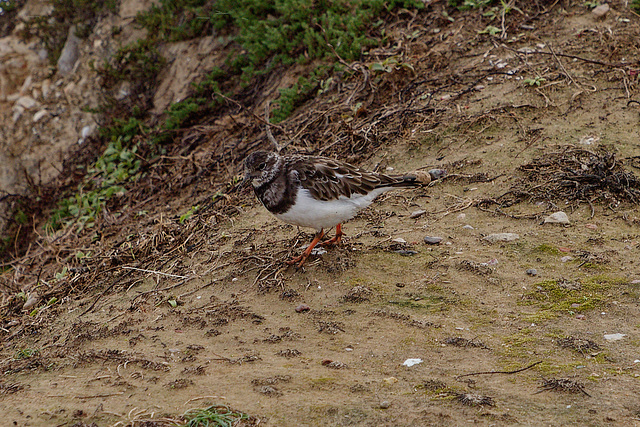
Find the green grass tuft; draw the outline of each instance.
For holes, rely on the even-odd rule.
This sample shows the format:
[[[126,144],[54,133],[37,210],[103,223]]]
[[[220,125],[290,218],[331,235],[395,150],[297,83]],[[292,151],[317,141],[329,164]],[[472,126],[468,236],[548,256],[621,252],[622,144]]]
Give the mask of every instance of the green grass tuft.
[[[243,420],[247,420],[251,417],[248,414],[232,410],[227,405],[215,405],[202,409],[192,409],[187,411],[182,417],[187,421],[186,426],[189,427],[231,427]]]

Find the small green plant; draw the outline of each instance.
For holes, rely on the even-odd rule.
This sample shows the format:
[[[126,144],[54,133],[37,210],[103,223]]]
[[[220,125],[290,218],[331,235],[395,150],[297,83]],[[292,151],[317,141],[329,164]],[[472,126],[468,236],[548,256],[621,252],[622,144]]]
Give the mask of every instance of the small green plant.
[[[127,121],[117,121],[113,127],[100,129],[103,135],[112,139],[103,153],[86,172],[94,179],[81,182],[75,195],[61,200],[49,221],[49,226],[54,229],[58,229],[63,225],[77,220],[79,228],[92,227],[98,214],[106,202],[115,195],[126,192],[124,185],[139,178],[142,161],[137,154],[138,144],[134,142],[134,137],[146,129],[138,119],[132,118]]]
[[[636,12],[640,12],[640,0],[632,0],[632,1],[629,5],[631,9],[635,10]]]
[[[449,6],[454,7],[460,10],[465,11],[463,10],[481,9],[493,3],[495,0],[449,0],[448,2]]]
[[[535,86],[540,87],[542,83],[543,83],[547,80],[546,79],[542,77],[537,76],[533,78],[528,78],[523,81],[524,84],[528,84],[530,86]]]
[[[105,62],[102,69],[97,70],[105,78],[107,86],[123,80],[126,80],[148,84],[154,81],[158,73],[163,67],[166,61],[160,54],[157,49],[153,38],[146,38],[120,48],[110,60]]]
[[[16,2],[11,0],[0,0],[0,15],[9,12],[16,10],[17,6]]]
[[[493,36],[501,32],[502,31],[498,28],[494,26],[488,25],[485,29],[478,32],[478,34],[488,34],[492,36]]]
[[[397,70],[404,69],[412,71],[410,72],[415,72],[414,68],[411,64],[404,62],[396,56],[392,56],[379,63],[377,62],[370,65],[369,69],[373,71],[383,71],[389,73]]]
[[[32,357],[36,356],[39,354],[39,350],[35,349],[30,349],[25,349],[19,350],[15,353],[14,358],[14,360],[19,360],[28,359]]]
[[[203,409],[193,409],[189,410],[182,416],[187,423],[186,427],[231,427],[243,420],[247,420],[251,417],[248,414],[232,410],[227,405],[214,405]]]
[[[188,220],[200,209],[199,205],[195,206],[192,206],[187,212],[180,216],[179,220],[180,224],[182,224]]]
[[[587,8],[592,9],[598,6],[599,6],[600,2],[596,0],[587,0],[584,2],[584,6]]]

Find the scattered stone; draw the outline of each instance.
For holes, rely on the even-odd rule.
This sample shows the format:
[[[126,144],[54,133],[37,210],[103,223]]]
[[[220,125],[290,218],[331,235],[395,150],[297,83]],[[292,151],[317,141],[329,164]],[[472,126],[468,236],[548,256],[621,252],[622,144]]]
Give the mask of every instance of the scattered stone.
[[[466,224],[468,225],[465,225],[462,227],[463,229],[474,230],[474,227],[470,225]]]
[[[559,260],[563,263],[565,263],[574,259],[572,256],[571,256],[568,255],[563,257]]]
[[[25,310],[29,310],[36,306],[40,300],[40,298],[38,294],[34,292],[30,293],[26,301],[23,306],[24,311]]]
[[[442,237],[430,236],[425,236],[424,238],[424,242],[427,244],[435,245],[440,243],[443,239]]]
[[[535,268],[531,268],[526,270],[526,274],[530,276],[537,276],[538,273],[536,269]]]
[[[423,360],[418,358],[412,358],[405,360],[403,363],[404,366],[411,367],[415,365],[419,364],[423,362]]]
[[[586,224],[585,227],[592,230],[595,230],[599,227],[595,224],[594,224],[588,223],[590,224]]]
[[[614,334],[605,334],[604,336],[605,340],[610,341],[616,341],[621,340],[628,335],[620,333],[616,333]]]
[[[482,240],[486,241],[490,243],[503,242],[508,242],[513,241],[519,239],[520,235],[513,233],[494,233],[496,234],[491,234],[484,237]]]
[[[38,102],[31,97],[29,96],[22,96],[16,100],[16,106],[22,107],[23,108],[27,110],[35,108],[38,104]]]
[[[461,214],[457,215],[457,219],[460,219],[461,220],[466,218],[466,214],[464,213],[459,213]]]
[[[393,242],[402,244],[406,244],[408,242],[405,239],[401,238],[396,238],[392,239]]]
[[[392,404],[388,401],[382,401],[380,404],[380,408],[383,409],[388,409],[391,405]]]
[[[442,169],[432,169],[428,171],[428,172],[432,179],[433,180],[441,179],[442,178],[446,176],[447,172],[446,170]]]
[[[604,3],[600,5],[599,5],[592,10],[592,14],[595,18],[599,19],[604,17],[609,12],[610,8],[609,4],[608,3]]]
[[[310,308],[308,305],[304,304],[299,304],[295,309],[296,312],[300,313],[305,312],[310,310]]]
[[[395,377],[389,377],[384,379],[384,382],[388,384],[394,384],[398,382],[398,379]]]
[[[395,250],[394,252],[399,254],[403,256],[412,256],[418,254],[418,252],[413,250],[407,250],[401,249],[403,250]]]
[[[67,39],[59,58],[57,65],[59,74],[63,76],[67,75],[71,73],[79,57],[79,48],[80,40],[75,33],[76,29],[75,26],[70,26]]]
[[[633,280],[629,283],[634,284],[640,284],[640,279],[636,279],[634,280]]]
[[[414,219],[416,219],[424,215],[428,211],[424,210],[418,210],[416,211],[415,211],[410,214],[409,218]]]
[[[34,114],[32,121],[35,123],[39,121],[50,113],[45,109],[43,109]]]
[[[545,218],[544,223],[553,223],[565,225],[570,224],[569,218],[568,217],[566,213],[562,211],[558,211]]]
[[[585,319],[585,315],[583,314],[578,314],[577,316],[576,314],[576,319],[580,320],[584,320]]]

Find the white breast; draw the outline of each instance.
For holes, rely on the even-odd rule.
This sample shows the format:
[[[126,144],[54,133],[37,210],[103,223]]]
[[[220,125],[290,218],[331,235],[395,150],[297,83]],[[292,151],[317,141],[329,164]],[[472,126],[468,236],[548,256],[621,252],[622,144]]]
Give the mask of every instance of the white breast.
[[[313,228],[319,231],[322,228],[328,229],[352,218],[361,210],[368,206],[376,196],[391,188],[379,188],[366,195],[352,194],[349,198],[342,196],[337,200],[324,201],[313,198],[308,190],[304,189],[300,189],[297,194],[295,203],[286,213],[280,214],[276,214],[276,217],[283,221],[294,225]]]

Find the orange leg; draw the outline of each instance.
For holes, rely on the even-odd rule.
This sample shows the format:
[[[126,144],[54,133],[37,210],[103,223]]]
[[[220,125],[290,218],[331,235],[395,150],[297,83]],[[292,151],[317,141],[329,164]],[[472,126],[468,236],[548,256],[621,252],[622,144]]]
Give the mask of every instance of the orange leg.
[[[343,234],[341,227],[341,223],[336,226],[336,232],[335,236],[331,239],[321,243],[322,246],[327,246],[338,245],[341,241]]]
[[[300,268],[304,263],[309,256],[314,247],[318,244],[324,235],[324,231],[321,229],[316,235],[306,250],[299,256],[295,257],[285,263],[291,265],[299,262],[297,267]]]

